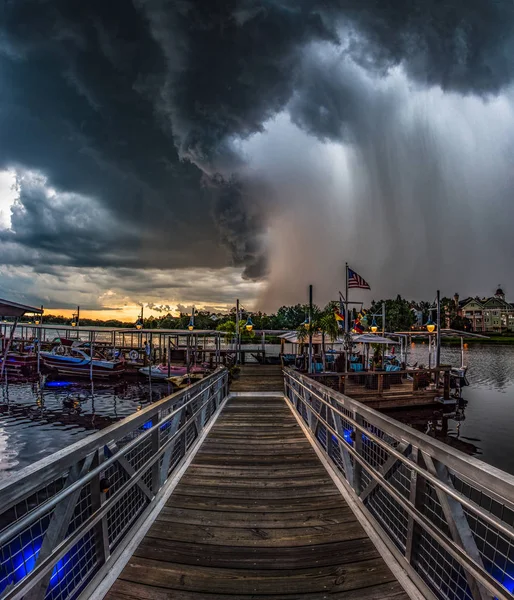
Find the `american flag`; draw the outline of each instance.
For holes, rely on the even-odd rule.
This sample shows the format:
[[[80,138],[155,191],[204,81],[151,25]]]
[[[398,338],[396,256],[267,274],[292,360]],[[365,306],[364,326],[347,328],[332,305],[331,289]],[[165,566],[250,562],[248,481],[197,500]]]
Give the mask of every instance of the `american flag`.
[[[370,289],[369,285],[362,277],[348,267],[348,288],[355,288]]]

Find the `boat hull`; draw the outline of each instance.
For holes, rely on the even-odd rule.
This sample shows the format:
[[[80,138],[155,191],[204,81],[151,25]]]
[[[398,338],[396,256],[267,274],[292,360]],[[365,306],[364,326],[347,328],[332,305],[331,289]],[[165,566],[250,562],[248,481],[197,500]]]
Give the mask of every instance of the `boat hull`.
[[[63,375],[69,375],[77,377],[89,377],[91,373],[91,362],[88,358],[83,360],[70,358],[42,352],[41,355],[43,362],[46,367]],[[124,374],[125,370],[125,365],[121,362],[99,361],[93,360],[92,371],[94,377],[102,377],[106,378],[113,377],[118,377]]]

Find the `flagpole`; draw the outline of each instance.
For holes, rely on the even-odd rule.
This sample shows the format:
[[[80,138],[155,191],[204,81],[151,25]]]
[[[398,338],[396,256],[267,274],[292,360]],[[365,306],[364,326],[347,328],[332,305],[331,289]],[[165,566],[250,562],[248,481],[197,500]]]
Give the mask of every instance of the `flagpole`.
[[[349,310],[348,295],[349,291],[348,278],[348,264],[346,261],[345,266],[345,309],[346,307],[345,314],[345,334],[348,334],[349,330]],[[347,336],[345,335],[346,340],[345,343],[345,367],[344,372],[347,373],[348,371],[349,358],[349,354],[347,346]]]
[[[349,322],[348,303],[348,295],[349,291],[348,282],[348,264],[346,261],[345,270],[345,287],[346,285],[345,292],[345,305],[346,309],[345,320],[345,332],[349,332],[349,327],[348,320]]]

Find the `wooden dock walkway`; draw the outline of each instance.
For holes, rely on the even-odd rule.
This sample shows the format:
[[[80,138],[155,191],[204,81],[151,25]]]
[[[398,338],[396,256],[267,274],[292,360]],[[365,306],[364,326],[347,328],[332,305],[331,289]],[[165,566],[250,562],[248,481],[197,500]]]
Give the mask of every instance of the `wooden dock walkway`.
[[[329,476],[283,399],[278,397],[259,397],[257,392],[255,397],[236,397],[230,399],[172,495],[108,594],[108,600],[185,600],[284,599],[407,600],[407,596],[377,551]]]
[[[257,394],[260,392],[283,392],[284,387],[282,367],[279,365],[270,365],[249,364],[245,365],[241,365],[238,377],[234,379],[230,387],[232,392],[254,392]]]

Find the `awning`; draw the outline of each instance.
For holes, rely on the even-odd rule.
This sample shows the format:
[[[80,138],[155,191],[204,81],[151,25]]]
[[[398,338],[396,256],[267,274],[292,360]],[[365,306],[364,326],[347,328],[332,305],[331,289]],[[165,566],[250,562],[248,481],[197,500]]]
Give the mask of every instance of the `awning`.
[[[464,331],[457,330],[448,328],[441,328],[440,333],[442,337],[453,337],[472,338],[476,338],[489,339],[488,336],[480,334]],[[419,337],[436,336],[437,332],[435,331],[430,333],[427,331],[419,330],[410,331],[396,332],[392,335],[401,335],[411,337]]]
[[[21,317],[27,313],[38,314],[43,314],[43,310],[41,308],[37,308],[6,300],[0,299],[0,316],[5,317]]]
[[[304,339],[299,339],[297,331],[289,331],[278,336],[279,338],[284,339],[287,343],[298,344],[309,344],[309,338],[308,334]],[[312,339],[313,344],[322,344],[322,334],[318,332],[313,334]],[[328,335],[325,338],[325,345],[343,344],[343,340],[339,339],[332,341]]]
[[[352,335],[352,339],[354,343],[374,344],[398,344],[398,343],[388,338],[384,337],[374,334],[358,334],[356,335]]]

